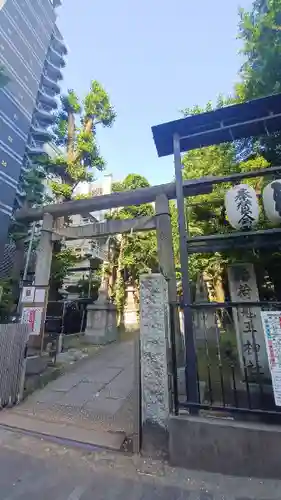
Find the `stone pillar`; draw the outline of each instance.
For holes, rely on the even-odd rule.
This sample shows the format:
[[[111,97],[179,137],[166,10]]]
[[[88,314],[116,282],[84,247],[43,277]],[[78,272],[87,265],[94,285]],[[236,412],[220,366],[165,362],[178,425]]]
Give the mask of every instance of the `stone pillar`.
[[[103,345],[117,340],[118,333],[117,324],[117,315],[116,306],[110,303],[108,299],[108,283],[106,278],[104,277],[100,288],[98,300],[93,304],[89,304],[87,307],[87,320],[85,332],[85,341],[94,345]]]
[[[171,407],[171,400],[169,387],[168,364],[168,354],[169,322],[168,289],[167,283],[164,277],[160,274],[147,274],[140,277],[140,348],[141,370],[141,391],[142,413],[143,438],[146,443],[156,438],[164,439],[163,446],[166,447],[168,419]],[[159,446],[159,440],[156,445]]]
[[[135,290],[133,286],[128,286],[126,289],[126,302],[124,310],[124,325],[126,329],[135,329],[139,328],[139,321],[137,308],[136,306],[134,294]]]
[[[34,283],[35,287],[45,287],[46,292],[44,297],[44,301],[36,303],[36,306],[42,310],[40,333],[40,335],[34,336],[31,335],[29,339],[29,345],[35,348],[43,349],[44,331],[45,322],[48,299],[48,289],[51,269],[53,242],[52,244],[53,221],[53,217],[47,213],[44,216],[40,239],[36,255],[35,278]]]
[[[254,267],[252,263],[238,263],[228,266],[228,275],[230,295],[233,302],[241,302],[241,305],[232,309],[233,316],[236,333],[237,347],[242,374],[244,377],[244,368],[247,368],[249,380],[259,381],[259,377],[270,379],[270,373],[262,322],[261,315],[261,307],[255,306],[243,306],[243,302],[259,302],[259,295]]]
[[[112,342],[117,340],[118,334],[117,324],[116,317],[116,308],[113,304],[109,303],[104,303],[104,304],[96,302],[96,303],[87,305],[87,320],[84,339],[87,343],[95,345],[104,345]]]
[[[175,261],[173,247],[172,229],[171,222],[171,217],[168,198],[164,193],[156,197],[156,228],[158,252],[160,271],[166,279],[168,284],[168,297],[170,303],[177,303],[177,288],[175,266]],[[184,365],[184,355],[183,338],[181,333],[178,308],[174,306],[174,319],[176,343],[177,361],[179,366]]]
[[[39,245],[37,251],[36,261],[35,276],[35,286],[48,286],[50,277],[51,266],[52,260],[52,241],[53,221],[53,216],[47,213],[44,216]]]

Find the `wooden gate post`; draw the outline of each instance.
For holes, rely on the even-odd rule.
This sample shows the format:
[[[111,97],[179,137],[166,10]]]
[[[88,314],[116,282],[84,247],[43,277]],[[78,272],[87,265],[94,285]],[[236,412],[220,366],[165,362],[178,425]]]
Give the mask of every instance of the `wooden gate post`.
[[[168,299],[170,304],[177,303],[177,287],[176,280],[175,263],[173,247],[172,229],[171,222],[171,217],[168,198],[165,194],[157,195],[155,204],[156,212],[156,229],[159,261],[160,265],[160,271],[168,282]],[[181,334],[178,308],[173,306],[176,344],[176,349],[178,366],[182,365],[184,361],[184,353],[182,336]]]

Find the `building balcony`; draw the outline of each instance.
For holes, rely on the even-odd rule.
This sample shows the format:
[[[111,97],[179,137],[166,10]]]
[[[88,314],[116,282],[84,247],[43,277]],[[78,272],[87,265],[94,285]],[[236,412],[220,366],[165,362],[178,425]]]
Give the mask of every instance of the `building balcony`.
[[[56,109],[58,106],[57,102],[54,96],[52,96],[46,93],[43,88],[40,88],[39,91],[39,101],[46,104],[54,109]]]
[[[56,65],[56,63],[51,62],[49,58],[47,56],[45,63],[45,69],[46,69],[48,76],[49,74],[51,78],[55,80],[62,80],[63,76],[61,71],[60,70],[59,66]]]
[[[52,43],[51,44],[49,50],[48,57],[53,64],[59,67],[65,67],[66,64],[62,54],[58,52]]]
[[[19,196],[19,195],[16,194],[14,201],[14,211],[16,211],[22,208],[23,207],[24,199],[24,198]]]
[[[30,170],[33,166],[31,159],[29,157],[27,149],[27,145],[26,147],[24,157],[23,156],[23,161],[21,169],[21,173],[26,173],[30,171]]]
[[[18,185],[16,191],[16,195],[20,198],[24,198],[26,196],[26,192],[25,191],[22,187],[23,186]]]
[[[55,120],[56,117],[49,111],[45,109],[40,106],[40,103],[37,103],[35,107],[35,111],[37,119],[38,119],[49,124],[52,124]]]
[[[44,85],[52,89],[56,92],[56,94],[60,93],[60,87],[55,79],[54,79],[45,71],[44,70],[42,80]]]
[[[26,147],[26,151],[29,157],[35,157],[33,156],[41,157],[43,156],[48,157],[48,156],[44,150],[41,146],[31,145],[27,145]]]
[[[32,124],[31,127],[31,132],[34,138],[37,140],[44,142],[48,142],[50,141],[52,137],[52,133],[50,132],[45,128],[40,126],[41,125]]]
[[[60,39],[54,30],[53,35],[53,39],[55,43],[56,50],[61,53],[66,55],[68,51],[67,50],[66,46],[61,38]]]
[[[90,260],[93,259],[97,259],[103,261],[105,261],[107,257],[107,254],[104,249],[98,245],[93,247],[92,246],[89,250],[85,249],[83,253],[83,256]]]
[[[25,154],[23,163],[21,168],[21,172],[25,173],[29,171],[30,167],[30,161],[27,154]]]

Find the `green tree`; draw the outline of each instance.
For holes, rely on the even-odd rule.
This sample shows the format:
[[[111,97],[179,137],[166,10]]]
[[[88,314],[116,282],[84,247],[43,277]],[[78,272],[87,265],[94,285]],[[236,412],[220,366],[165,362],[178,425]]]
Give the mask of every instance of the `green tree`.
[[[113,124],[116,115],[108,95],[100,83],[92,80],[90,90],[81,102],[73,90],[69,90],[67,94],[61,97],[61,104],[54,128],[54,142],[60,148],[61,152],[57,157],[42,161],[49,180],[48,183],[56,201],[61,202],[67,201],[73,198],[76,186],[81,182],[85,181],[89,182],[94,180],[95,169],[104,170],[105,163],[99,152],[96,137],[97,126],[109,127]],[[52,268],[55,268],[58,279],[51,279],[52,295],[56,294],[58,289],[67,273],[67,269],[72,265],[74,256],[67,250],[62,249],[60,242],[56,242],[54,249]],[[68,223],[65,219],[61,219],[62,224]]]
[[[241,80],[236,87],[236,93],[240,100],[247,100],[281,92],[281,70],[280,66],[281,48],[281,0],[254,0],[250,10],[240,9],[239,36],[243,44],[242,51],[244,62],[240,71]],[[263,249],[255,253],[257,271],[266,270],[277,294],[277,298],[281,299],[281,253]],[[251,148],[255,147],[268,162],[273,165],[280,165],[281,157],[281,133],[277,133],[269,135],[265,135],[250,143]]]
[[[50,159],[44,163],[50,178],[49,184],[57,200],[62,201],[66,201],[71,199],[75,188],[79,182],[86,181],[92,181],[94,178],[94,169],[103,170],[105,166],[105,162],[100,155],[96,139],[96,130],[98,125],[108,127],[112,125],[115,119],[115,112],[110,102],[109,96],[99,82],[92,81],[90,90],[81,103],[74,90],[69,90],[67,95],[61,97],[61,106],[59,111],[54,129],[54,140],[57,146],[61,147],[61,154],[54,159]]]
[[[251,99],[275,93],[281,92],[281,69],[279,64],[281,55],[281,0],[255,0],[250,11],[244,9],[240,9],[239,14],[240,19],[239,26],[239,37],[243,43],[242,53],[245,59],[240,72],[243,87],[241,89],[241,96],[245,99]]]
[[[125,304],[125,289],[128,284],[132,284],[135,289],[135,296],[137,304],[139,300],[138,290],[139,288],[139,278],[142,273],[159,270],[157,255],[157,245],[155,232],[144,232],[146,233],[128,234],[123,234],[117,242],[116,249],[112,262],[110,264],[109,274],[113,274],[113,268],[115,268],[116,274],[116,280],[113,286],[113,297],[119,313],[119,320],[121,320]],[[150,204],[141,204],[143,205],[126,207],[113,212],[110,217],[117,219],[136,218],[136,217],[154,215],[154,207]],[[140,188],[149,187],[149,183],[143,176],[136,174],[130,174],[121,182],[117,182],[113,184],[113,192],[133,190]]]
[[[268,166],[266,161],[261,155],[256,155],[243,162],[237,161],[236,146],[233,142],[190,151],[183,155],[182,161],[183,165],[183,175],[184,179],[200,178],[204,176],[221,176],[236,172],[245,172]],[[228,232],[232,230],[226,218],[224,203],[225,191],[232,186],[228,183],[214,185],[212,193],[189,198],[185,201],[190,236],[198,236]],[[221,283],[224,277],[226,265],[231,261],[245,257],[245,252],[243,255],[230,249],[227,253],[194,254],[190,256],[189,263],[191,280],[195,284],[198,275],[204,272],[211,278],[215,292],[221,296]],[[174,202],[171,207],[174,243],[177,267],[179,264],[179,247],[178,232],[177,211]],[[209,102],[203,109],[196,106],[183,112],[185,116],[201,113],[212,110],[212,106]],[[250,184],[259,192],[261,188],[262,178],[245,181]],[[217,108],[229,104],[231,100],[220,97],[217,104]]]
[[[14,284],[12,279],[8,278],[0,280],[0,321],[5,322],[9,321],[9,317],[13,308],[15,308],[15,298],[13,294],[13,288]]]
[[[244,62],[240,71],[241,80],[236,87],[236,93],[238,98],[243,101],[265,96],[281,92],[281,69],[280,65],[281,49],[281,0],[254,0],[251,10],[240,9],[239,36],[243,43],[242,52],[244,58]],[[281,155],[281,134],[272,134],[274,135],[261,137],[255,144],[258,146],[261,153],[270,164],[280,165]]]
[[[51,267],[50,279],[49,286],[50,286],[49,297],[50,300],[59,300],[60,296],[59,290],[61,289],[64,280],[68,273],[69,269],[75,265],[79,260],[75,254],[71,249],[66,248],[62,249],[53,256]]]
[[[25,206],[35,207],[52,202],[52,198],[46,194],[46,187],[45,183],[46,179],[46,173],[42,165],[35,165],[28,170],[21,173],[19,184],[24,192],[23,202]],[[21,238],[26,238],[29,226],[29,224],[21,223],[16,222],[18,221],[13,221],[9,229],[9,234],[11,238],[15,241]]]

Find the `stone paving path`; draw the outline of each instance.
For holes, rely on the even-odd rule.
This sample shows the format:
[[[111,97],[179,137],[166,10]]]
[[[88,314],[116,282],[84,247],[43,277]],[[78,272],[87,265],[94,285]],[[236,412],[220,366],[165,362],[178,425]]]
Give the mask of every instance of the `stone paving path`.
[[[99,351],[93,358],[81,361],[77,365],[74,370],[50,383],[44,388],[35,392],[20,405],[0,413],[0,423],[23,429],[46,433],[60,437],[119,449],[123,442],[126,435],[133,435],[137,408],[134,406],[136,402],[135,393],[136,387],[135,372],[134,341],[126,341],[107,346]]]
[[[134,457],[126,456],[120,453],[85,453],[81,451],[56,445],[18,433],[10,432],[0,429],[0,484],[1,500],[128,500],[281,500],[281,481],[233,477],[171,468],[166,463]]]

